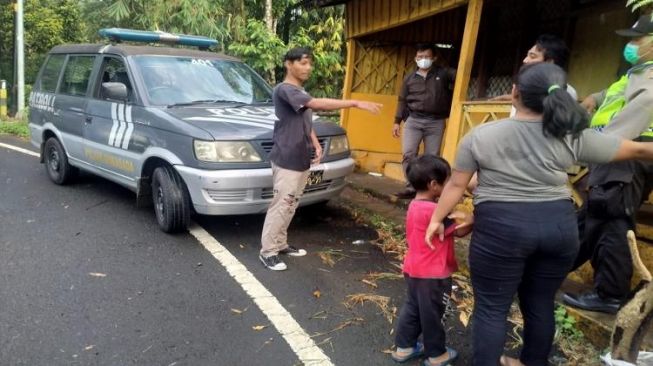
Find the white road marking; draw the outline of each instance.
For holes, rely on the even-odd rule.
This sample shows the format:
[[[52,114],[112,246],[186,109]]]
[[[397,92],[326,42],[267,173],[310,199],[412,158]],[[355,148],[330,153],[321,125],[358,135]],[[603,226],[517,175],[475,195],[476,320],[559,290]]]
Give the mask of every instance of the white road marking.
[[[1,143],[0,142],[0,147],[1,147],[23,153],[24,154],[36,157],[40,157],[40,154],[37,153],[30,150],[7,144]]]
[[[306,366],[334,366],[329,357],[317,346],[313,340],[285,308],[279,302],[254,276],[238,259],[205,230],[196,224],[189,227],[189,233],[195,237],[221,264],[234,279],[253,300],[287,342],[299,359]],[[0,142],[0,147],[2,147],[40,158],[40,155],[29,150],[6,144]]]
[[[253,300],[287,342],[298,357],[305,365],[318,366],[329,366],[333,365],[329,357],[317,346],[313,340],[301,327],[291,315],[279,302],[254,276],[241,262],[205,230],[196,224],[192,224],[188,231],[224,266],[227,271]]]

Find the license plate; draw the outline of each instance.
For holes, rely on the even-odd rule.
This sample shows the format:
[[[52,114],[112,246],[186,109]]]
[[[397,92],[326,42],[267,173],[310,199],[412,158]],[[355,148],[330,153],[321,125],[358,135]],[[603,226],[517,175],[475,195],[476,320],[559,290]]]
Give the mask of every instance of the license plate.
[[[315,171],[310,171],[307,182],[308,187],[309,186],[316,185],[321,183],[323,179],[323,172],[322,170],[319,170]]]

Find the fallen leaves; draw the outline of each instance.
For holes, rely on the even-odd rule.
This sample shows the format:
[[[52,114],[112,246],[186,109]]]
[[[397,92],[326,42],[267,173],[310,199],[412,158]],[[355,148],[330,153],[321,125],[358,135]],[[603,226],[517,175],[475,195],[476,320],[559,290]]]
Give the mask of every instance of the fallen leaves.
[[[374,288],[378,288],[378,285],[374,282],[370,281],[366,279],[363,279],[360,281]]]
[[[251,328],[255,331],[260,331],[270,326],[268,325],[256,325]]]
[[[390,297],[373,294],[365,293],[358,294],[348,295],[344,304],[347,308],[351,308],[357,305],[362,305],[366,302],[371,302],[375,304],[381,311],[384,316],[391,324],[395,316],[396,316],[397,308],[393,306],[390,306]]]
[[[321,297],[321,293],[319,289],[317,289],[313,292],[313,296],[318,299]]]
[[[378,287],[377,281],[382,280],[399,280],[404,278],[403,273],[381,272],[372,272],[364,276],[366,277],[360,281],[364,283],[375,288],[379,288]]]
[[[246,308],[242,310],[241,310],[234,308],[229,309],[234,313],[240,315],[247,311],[248,308]]]
[[[343,253],[343,250],[328,249],[326,250],[320,251],[317,253],[323,263],[331,267],[334,267],[335,263],[339,261],[345,257],[347,257],[347,255]]]

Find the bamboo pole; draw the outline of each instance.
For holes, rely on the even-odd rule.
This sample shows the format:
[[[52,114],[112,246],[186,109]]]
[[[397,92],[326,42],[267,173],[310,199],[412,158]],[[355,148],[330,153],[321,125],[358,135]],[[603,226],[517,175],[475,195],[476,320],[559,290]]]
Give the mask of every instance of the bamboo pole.
[[[465,25],[455,84],[452,101],[452,106],[450,115],[445,132],[442,156],[451,163],[454,159],[462,127],[463,113],[463,107],[462,102],[466,100],[473,63],[479,28],[483,6],[483,0],[469,0]]]
[[[351,98],[353,82],[356,48],[356,40],[353,38],[349,38],[347,41],[347,56],[346,63],[347,67],[346,69],[344,82],[343,89],[343,99],[349,99]],[[349,119],[349,108],[344,108],[346,109],[341,109],[341,126],[346,130],[347,130]]]

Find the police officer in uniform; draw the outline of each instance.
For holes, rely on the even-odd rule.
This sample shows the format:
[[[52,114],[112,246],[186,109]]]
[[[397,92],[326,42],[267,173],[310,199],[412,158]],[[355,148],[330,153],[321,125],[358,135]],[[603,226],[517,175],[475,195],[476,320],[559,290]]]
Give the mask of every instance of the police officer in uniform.
[[[590,166],[589,189],[586,210],[585,233],[576,264],[577,268],[589,259],[594,269],[594,287],[592,291],[581,294],[565,294],[563,299],[566,304],[586,310],[610,313],[616,313],[629,293],[632,274],[632,261],[626,238],[626,231],[635,229],[636,221],[635,215],[641,204],[651,192],[653,181],[653,163],[641,161],[629,161]],[[619,35],[632,38],[624,49],[624,58],[633,65],[621,79],[602,92],[590,96],[582,103],[591,113],[599,105],[592,119],[591,127],[623,138],[644,141],[653,141],[653,25],[650,15],[644,15],[629,29],[617,31]]]

